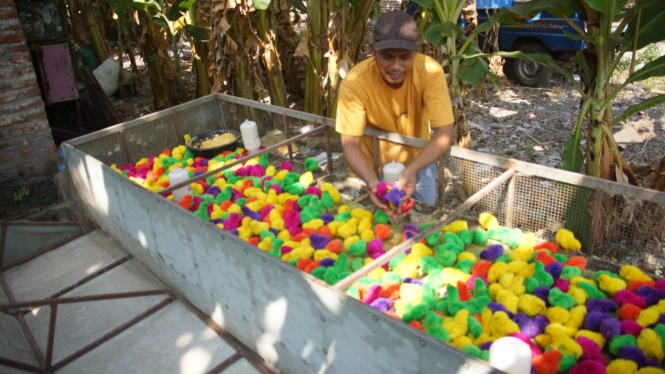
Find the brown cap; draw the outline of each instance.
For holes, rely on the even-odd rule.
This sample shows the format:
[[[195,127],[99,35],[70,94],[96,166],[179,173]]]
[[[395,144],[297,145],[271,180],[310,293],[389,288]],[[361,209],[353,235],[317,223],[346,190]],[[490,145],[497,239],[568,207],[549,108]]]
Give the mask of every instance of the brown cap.
[[[374,49],[378,50],[393,49],[402,49],[414,51],[419,51],[419,31],[416,23],[408,13],[400,11],[391,11],[383,14],[376,22],[374,32]]]

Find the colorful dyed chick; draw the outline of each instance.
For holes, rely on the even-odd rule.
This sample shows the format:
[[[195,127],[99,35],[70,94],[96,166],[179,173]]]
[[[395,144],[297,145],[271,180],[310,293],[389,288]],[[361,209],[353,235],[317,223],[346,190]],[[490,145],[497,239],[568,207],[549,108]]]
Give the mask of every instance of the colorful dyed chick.
[[[580,251],[581,247],[581,243],[575,238],[573,233],[566,229],[561,229],[557,231],[555,238],[556,242],[559,246],[565,250],[569,250]]]

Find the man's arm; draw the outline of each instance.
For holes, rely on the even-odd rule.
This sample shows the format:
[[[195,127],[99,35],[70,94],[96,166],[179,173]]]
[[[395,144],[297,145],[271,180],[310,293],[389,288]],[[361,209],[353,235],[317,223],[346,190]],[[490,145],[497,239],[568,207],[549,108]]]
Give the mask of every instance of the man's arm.
[[[349,168],[367,184],[371,201],[376,207],[385,211],[389,214],[392,215],[387,206],[376,194],[376,187],[380,181],[375,173],[369,160],[362,150],[361,145],[362,136],[353,136],[341,134],[341,140],[344,157]]]
[[[417,173],[421,170],[441,157],[448,149],[452,144],[454,132],[453,124],[433,128],[434,132],[431,139],[426,144],[418,156],[401,172],[400,176],[399,185],[406,192],[401,202],[405,202],[411,197],[415,191],[417,179]]]

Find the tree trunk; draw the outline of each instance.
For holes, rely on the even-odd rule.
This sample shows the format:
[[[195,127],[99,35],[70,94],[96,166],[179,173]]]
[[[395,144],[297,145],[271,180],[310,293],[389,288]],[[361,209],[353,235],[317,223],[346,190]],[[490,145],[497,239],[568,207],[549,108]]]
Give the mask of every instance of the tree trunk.
[[[274,25],[273,14],[267,10],[258,10],[258,20],[257,25],[259,38],[261,39],[262,45],[259,53],[265,67],[266,77],[268,84],[268,90],[270,94],[271,104],[287,107],[287,102],[286,91],[284,81],[282,74],[281,63],[275,40],[276,35]],[[273,6],[279,6],[276,2]]]
[[[148,66],[150,81],[154,99],[154,109],[159,110],[174,106],[174,101],[172,95],[171,83],[164,74],[164,59],[168,56],[160,46],[164,45],[157,34],[154,24],[152,22],[152,18],[149,12],[145,11],[139,11],[139,19],[144,32],[145,39],[142,46],[143,57]]]
[[[611,104],[603,109],[602,104],[610,94],[610,78],[609,74],[612,63],[612,48],[598,48],[589,42],[585,54],[593,76],[592,83],[586,88],[588,97],[591,102],[590,110],[587,115],[588,133],[587,132],[586,174],[604,179],[637,184],[637,180],[630,167],[622,157],[613,138],[611,125],[612,119]],[[608,34],[611,32],[611,22],[584,2],[586,16],[587,30],[588,35]]]
[[[323,88],[323,82],[327,73],[324,69],[323,56],[326,52],[324,44],[328,36],[326,30],[328,23],[329,8],[328,4],[328,0],[311,0],[307,2],[308,12],[308,33],[303,37],[309,37],[308,47],[309,57],[307,61],[306,76],[305,101],[304,106],[305,111],[314,114],[321,115],[325,115],[323,104],[324,97]]]

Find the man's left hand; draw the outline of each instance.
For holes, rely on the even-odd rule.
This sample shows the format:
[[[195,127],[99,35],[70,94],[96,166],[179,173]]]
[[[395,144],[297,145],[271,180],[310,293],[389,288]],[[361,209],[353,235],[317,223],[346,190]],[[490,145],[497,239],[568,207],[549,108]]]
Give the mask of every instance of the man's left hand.
[[[401,212],[401,207],[404,203],[408,201],[415,192],[416,191],[417,175],[418,170],[412,167],[408,166],[400,173],[399,186],[405,193],[400,202],[400,209],[397,210],[397,212]]]

